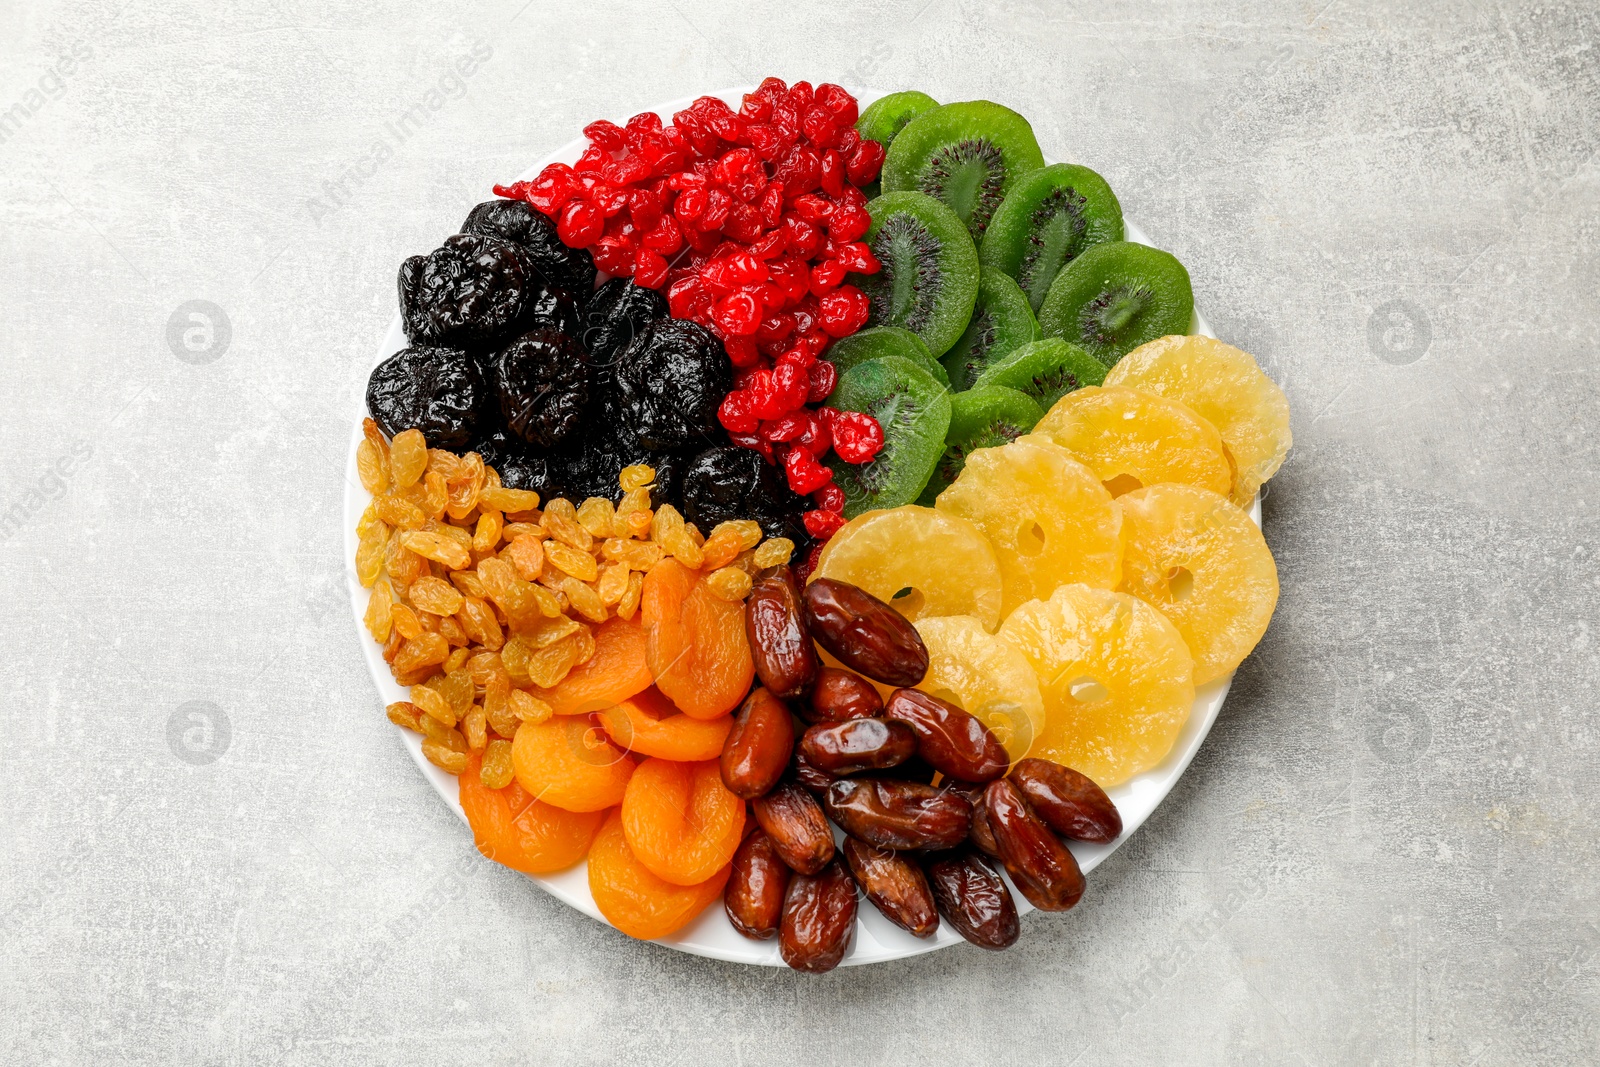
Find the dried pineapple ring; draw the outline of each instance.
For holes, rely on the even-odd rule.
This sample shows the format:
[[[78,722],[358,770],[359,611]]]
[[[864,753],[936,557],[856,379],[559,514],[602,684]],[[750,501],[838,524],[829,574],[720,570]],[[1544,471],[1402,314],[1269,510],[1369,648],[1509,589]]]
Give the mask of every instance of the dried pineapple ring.
[[[986,724],[1004,744],[1013,762],[1025,756],[1044,724],[1044,707],[1036,675],[1026,659],[1011,645],[987,631],[979,620],[970,616],[922,617],[914,623],[929,652],[929,668],[918,688],[967,710]]]
[[[1195,660],[1195,685],[1203,684],[1231,672],[1258,643],[1273,613],[1279,591],[1275,563],[1260,531],[1245,513],[1214,493],[1179,485],[1156,485],[1121,497],[1127,527],[1122,590],[1149,602],[1170,619],[1183,636]]]
[[[869,511],[848,522],[826,544],[813,575],[852,583],[891,605],[913,622],[924,616],[972,615],[990,632],[999,622],[1002,606],[1002,574],[994,552],[982,531],[964,518],[932,507],[909,506]]]
[[[1035,669],[1044,703],[1047,723],[1029,755],[1053,760],[1087,775],[1107,789],[1157,765],[1166,757],[1191,711],[1194,698],[1192,658],[1177,628],[1152,606],[1135,597],[1078,584],[1061,585],[1049,599],[1025,603],[1003,622],[998,635],[1018,649]]]
[[[1259,488],[1278,471],[1292,442],[1288,402],[1279,386],[1263,373],[1251,355],[1218,340],[1199,336],[1167,336],[1144,344],[1123,357],[1108,374],[1104,384],[1134,387],[1182,402],[1216,427],[1236,466],[1236,479],[1231,499],[1241,507],[1248,506]]]
[[[1182,483],[1226,495],[1232,490],[1233,470],[1217,429],[1181,402],[1133,388],[1088,386],[1063,396],[1035,426],[1033,432],[1046,436],[1088,465],[1115,496],[1140,487],[1162,483]]]
[[[1079,582],[1106,589],[1115,588],[1121,578],[1121,510],[1096,474],[1061,447],[1043,437],[1027,437],[1000,447],[970,452],[963,472],[937,499],[938,511],[969,519],[987,536],[999,563],[1003,583],[1002,616],[1026,601],[1049,596],[1059,584]]]

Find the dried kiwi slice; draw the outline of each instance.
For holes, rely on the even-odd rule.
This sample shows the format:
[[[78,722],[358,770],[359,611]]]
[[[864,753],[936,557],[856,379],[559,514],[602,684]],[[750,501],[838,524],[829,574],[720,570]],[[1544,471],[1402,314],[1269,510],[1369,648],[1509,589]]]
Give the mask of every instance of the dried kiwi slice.
[[[868,510],[894,507],[913,502],[925,487],[942,452],[951,416],[951,402],[947,389],[918,364],[900,357],[888,356],[860,363],[843,373],[827,405],[837,410],[866,412],[876,418],[884,431],[884,444],[875,458],[866,464],[848,464],[836,457],[829,462],[836,483],[847,495],[843,514],[850,519]]]
[[[875,275],[852,275],[850,280],[867,294],[871,302],[870,325],[901,327],[919,335],[935,360],[951,347],[966,328],[973,308],[978,284],[977,251],[963,223],[946,205],[922,193],[908,191],[883,195],[866,205],[873,222],[865,238],[883,267]]]
[[[1056,163],[1020,177],[995,213],[982,240],[979,259],[987,267],[997,268],[1015,279],[1027,295],[1032,310],[1039,310],[1057,273],[1090,246],[1124,240],[1124,230],[1121,207],[1113,191],[1100,175],[1086,167]]]
[[[921,366],[945,387],[951,385],[943,365],[935,361],[919,336],[903,328],[883,326],[864,329],[836,341],[828,348],[826,356],[840,374],[863,362],[888,356],[899,356]]]
[[[1108,368],[1129,351],[1158,337],[1188,333],[1193,315],[1193,294],[1188,272],[1176,258],[1165,252],[1137,243],[1124,241],[1097,245],[1085,251],[1056,276],[1038,316],[1045,336],[1059,337],[1083,348]]]
[[[948,104],[921,113],[903,127],[888,150],[881,176],[884,192],[916,190],[935,197],[951,207],[969,229],[974,241],[981,240],[988,223],[1019,177],[1043,166],[1043,158],[1029,122],[1015,111],[987,100]]]
[[[973,385],[974,390],[995,386],[1007,387],[1024,393],[1047,412],[1061,396],[1087,385],[1100,385],[1104,380],[1106,368],[1081,348],[1056,338],[1046,338],[1022,346],[988,367]]]
[[[952,395],[952,418],[946,434],[946,447],[917,503],[933,507],[936,498],[964,469],[967,455],[979,448],[1004,446],[1030,431],[1043,416],[1043,409],[1034,399],[1017,390],[1001,386],[987,386]]]
[[[950,383],[957,391],[968,389],[987,366],[1022,345],[1041,338],[1040,328],[1026,297],[1016,283],[1007,275],[995,269],[980,267],[978,293],[970,321],[961,338],[944,356],[942,361]]]

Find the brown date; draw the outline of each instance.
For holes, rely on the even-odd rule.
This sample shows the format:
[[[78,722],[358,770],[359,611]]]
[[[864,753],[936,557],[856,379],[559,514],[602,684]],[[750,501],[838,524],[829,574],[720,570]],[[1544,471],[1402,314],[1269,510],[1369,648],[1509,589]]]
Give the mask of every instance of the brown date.
[[[744,702],[726,739],[720,761],[721,778],[728,789],[740,798],[751,799],[763,795],[777,783],[789,763],[794,747],[794,727],[787,707],[765,688],[756,688]]]
[[[791,968],[811,973],[827,972],[837,966],[852,945],[858,905],[855,882],[837,858],[814,875],[797,875],[791,880],[785,898],[780,931],[780,955]]]
[[[999,858],[998,846],[994,838],[992,829],[988,821],[984,796],[986,786],[982,784],[962,786],[952,783],[950,787],[958,790],[967,796],[972,805],[972,820],[967,841],[980,851],[991,858]]]
[[[800,749],[797,747],[789,767],[793,778],[813,794],[822,795],[837,778],[809,763]]]
[[[886,918],[915,936],[925,938],[934,935],[939,925],[938,912],[924,872],[909,859],[897,852],[877,849],[854,838],[846,837],[842,851],[851,871],[867,896]]]
[[[789,567],[782,566],[763,573],[755,584],[746,602],[746,628],[755,670],[763,686],[782,700],[803,696],[810,686],[820,666],[820,661],[806,626],[801,609],[801,594]]]
[[[734,928],[745,937],[756,940],[770,939],[778,932],[787,888],[792,870],[781,860],[770,838],[758,828],[746,836],[733,857],[731,873],[724,892],[725,911]]]
[[[1066,911],[1079,902],[1085,887],[1085,880],[1076,860],[1060,840],[1033,812],[1013,782],[1003,779],[990,782],[984,794],[988,818],[1001,860],[1015,885],[1034,906],[1045,911]]]
[[[832,667],[822,667],[817,673],[811,690],[809,704],[801,715],[810,722],[833,722],[876,716],[884,706],[882,696],[870,682],[851,671]]]
[[[835,849],[832,833],[822,809],[815,798],[796,782],[786,781],[752,803],[752,811],[757,824],[771,840],[778,856],[791,868],[800,874],[816,874],[834,857]]]
[[[884,717],[908,723],[916,733],[918,754],[931,765],[950,778],[966,782],[986,782],[1004,775],[1010,762],[1006,749],[984,723],[956,705],[916,689],[902,688],[892,693],[885,707]]]
[[[967,941],[985,949],[1002,950],[1014,944],[1020,934],[1020,924],[1014,901],[1004,882],[982,857],[970,850],[939,854],[926,860],[925,868],[939,912]]]
[[[831,785],[822,800],[828,816],[848,834],[881,849],[944,849],[953,847],[965,839],[970,828],[971,804],[965,796],[956,791],[898,779],[840,779]]]
[[[1009,776],[1038,816],[1056,832],[1070,839],[1106,844],[1116,839],[1122,831],[1122,820],[1113,802],[1097,784],[1081,773],[1051,761],[1027,757],[1017,763]]]
[[[807,627],[815,640],[847,667],[890,686],[913,686],[920,682],[928,670],[928,652],[919,634],[905,617],[890,606],[855,585],[821,577],[807,585],[802,596]]]
[[[811,765],[828,773],[840,775],[892,767],[904,762],[916,751],[917,739],[913,729],[904,722],[871,718],[813,725],[801,737],[799,748]]]

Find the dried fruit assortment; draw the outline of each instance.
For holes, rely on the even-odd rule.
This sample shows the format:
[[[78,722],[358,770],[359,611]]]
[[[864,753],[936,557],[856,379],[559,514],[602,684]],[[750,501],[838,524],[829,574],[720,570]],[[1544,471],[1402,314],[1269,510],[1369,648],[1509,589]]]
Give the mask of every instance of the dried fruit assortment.
[[[1106,791],[1162,763],[1188,718],[1197,686],[1228,675],[1263,637],[1278,596],[1276,565],[1246,508],[1290,447],[1287,401],[1246,352],[1187,332],[1193,309],[1187,273],[1169,254],[1124,241],[1120,204],[1102,178],[1079,165],[1047,165],[1023,116],[987,101],[942,105],[915,91],[883,97],[862,112],[842,88],[767,80],[737,108],[707,96],[675,115],[590,124],[582,158],[503,188],[436,251],[406,261],[399,287],[408,346],[373,370],[356,468],[372,499],[357,528],[356,574],[371,592],[364,623],[409,699],[388,706],[389,720],[421,735],[425,758],[460,780],[460,799],[483,855],[533,875],[587,861],[592,898],[612,925],[640,939],[674,934],[720,898],[731,926],[803,972],[827,972],[850,954],[862,895],[898,928],[927,939],[945,922],[972,944],[1003,950],[1020,935],[1013,888],[1041,911],[1073,908],[1086,883],[1067,841],[1111,843],[1124,827]]]

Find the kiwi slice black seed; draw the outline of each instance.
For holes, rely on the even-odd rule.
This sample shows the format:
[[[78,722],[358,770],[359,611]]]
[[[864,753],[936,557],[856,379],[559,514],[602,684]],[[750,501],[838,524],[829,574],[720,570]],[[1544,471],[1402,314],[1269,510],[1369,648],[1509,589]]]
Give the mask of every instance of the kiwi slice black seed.
[[[867,203],[872,224],[865,238],[883,266],[876,275],[850,275],[851,282],[861,288],[871,300],[870,325],[901,327],[918,335],[936,360],[961,337],[970,319],[978,286],[978,261],[975,247],[964,225],[949,207],[923,193],[908,191],[886,194]]]
[[[842,374],[827,405],[837,410],[865,412],[877,419],[884,432],[884,445],[868,464],[849,464],[835,457],[829,461],[834,481],[846,494],[843,514],[849,519],[871,509],[895,507],[915,501],[929,480],[942,453],[951,415],[951,400],[947,389],[917,363],[893,355],[857,364]]]
[[[1124,240],[1122,209],[1112,189],[1099,174],[1085,167],[1056,163],[1020,177],[994,215],[980,246],[980,261],[987,267],[997,268],[1015,279],[1027,295],[1032,310],[1038,311],[1058,271],[1092,245]]]
[[[1046,338],[1022,346],[989,366],[973,385],[974,390],[997,386],[1013,389],[1023,393],[1037,403],[1043,411],[1048,411],[1061,396],[1088,385],[1099,385],[1105,380],[1106,368],[1084,350],[1057,338]]]
[[[1059,337],[1083,348],[1108,368],[1133,348],[1160,337],[1188,333],[1193,315],[1193,292],[1188,272],[1174,256],[1142,244],[1124,241],[1097,245],[1087,249],[1057,275],[1038,314],[1044,335]]]
[[[868,327],[834,342],[827,350],[826,356],[840,374],[863,362],[888,356],[899,356],[921,366],[945,387],[950,385],[945,368],[933,358],[919,336],[901,327]]]
[[[967,456],[976,449],[1002,446],[1029,432],[1043,415],[1043,410],[1037,402],[1022,392],[1002,386],[988,386],[952,395],[952,418],[946,434],[946,447],[917,503],[932,507],[936,498],[964,469]]]
[[[1043,158],[1029,122],[1015,111],[987,100],[948,104],[920,113],[903,127],[888,151],[880,178],[885,192],[918,190],[947,203],[968,228],[974,241],[981,240],[990,220],[1020,176],[1042,167]]]
[[[995,269],[980,267],[978,292],[971,318],[964,334],[944,356],[942,361],[952,387],[959,391],[968,389],[988,365],[1020,346],[1040,338],[1040,328],[1024,293],[1009,276]]]

